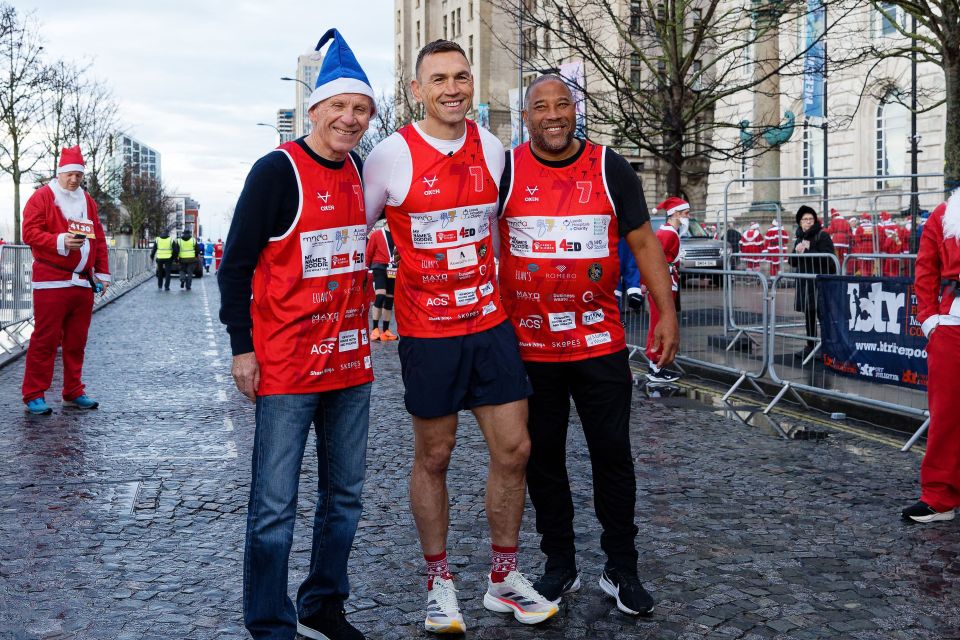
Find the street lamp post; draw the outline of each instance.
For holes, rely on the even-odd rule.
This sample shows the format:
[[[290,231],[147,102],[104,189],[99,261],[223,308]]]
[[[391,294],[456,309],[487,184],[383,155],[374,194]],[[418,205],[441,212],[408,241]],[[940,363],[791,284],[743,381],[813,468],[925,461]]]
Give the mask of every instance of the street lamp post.
[[[307,83],[299,79],[284,76],[279,79],[286,81],[290,81],[299,83],[305,87],[308,92],[312,92],[313,88]]]
[[[258,126],[262,126],[271,128],[275,130],[278,136],[278,145],[283,143],[282,135],[278,128],[274,125],[267,123],[259,122],[255,124]]]

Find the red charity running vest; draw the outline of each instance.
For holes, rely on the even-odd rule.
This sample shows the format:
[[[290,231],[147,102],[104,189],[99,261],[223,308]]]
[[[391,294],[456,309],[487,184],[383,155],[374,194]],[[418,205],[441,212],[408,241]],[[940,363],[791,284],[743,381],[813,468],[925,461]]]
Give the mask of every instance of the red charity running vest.
[[[522,360],[549,362],[573,361],[610,354],[625,349],[625,337],[614,292],[619,278],[618,227],[615,211],[607,189],[604,173],[604,147],[585,141],[586,147],[575,163],[563,168],[548,167],[535,159],[526,142],[513,150],[511,184],[499,225],[502,244],[500,274],[504,306],[517,334]]]
[[[288,142],[278,148],[291,159],[300,189],[300,206],[293,227],[282,236],[270,240],[259,256],[253,279],[253,299],[251,307],[254,347],[260,367],[261,380],[258,395],[310,393],[341,389],[372,381],[373,377],[366,320],[369,303],[365,264],[366,224],[360,176],[351,158],[339,169],[330,169],[316,162],[296,142]]]
[[[407,196],[400,206],[386,206],[385,210],[392,237],[400,257],[395,293],[395,316],[400,335],[424,338],[451,337],[481,332],[505,321],[506,317],[501,307],[491,240],[490,220],[498,206],[498,185],[488,170],[477,125],[467,119],[465,144],[451,156],[442,154],[424,140],[411,124],[398,131],[408,146],[412,160],[412,182]]]

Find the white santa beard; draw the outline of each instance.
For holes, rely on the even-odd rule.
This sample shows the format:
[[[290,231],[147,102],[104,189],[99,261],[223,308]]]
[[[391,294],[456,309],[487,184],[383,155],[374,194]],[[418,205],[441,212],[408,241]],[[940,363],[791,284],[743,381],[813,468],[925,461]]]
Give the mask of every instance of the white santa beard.
[[[945,214],[943,220],[943,229],[945,238],[960,238],[960,188],[952,194],[947,203]]]
[[[60,209],[65,218],[70,219],[78,219],[83,220],[87,219],[87,206],[85,193],[81,187],[73,191],[65,189],[56,181],[51,181],[50,186],[54,194],[56,204]]]

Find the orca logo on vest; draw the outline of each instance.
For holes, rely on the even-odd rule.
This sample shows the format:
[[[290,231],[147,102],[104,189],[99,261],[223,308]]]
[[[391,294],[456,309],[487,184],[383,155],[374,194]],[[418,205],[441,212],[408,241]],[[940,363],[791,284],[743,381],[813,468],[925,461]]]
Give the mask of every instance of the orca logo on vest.
[[[435,195],[440,194],[440,188],[433,188],[439,177],[435,174],[432,178],[428,178],[424,175],[423,182],[427,188],[423,193],[426,196]]]
[[[536,186],[530,186],[524,187],[529,196],[524,198],[524,202],[539,202],[539,199],[536,194],[540,187]]]
[[[330,195],[329,191],[323,194],[319,192],[316,193],[317,198],[324,203],[320,208],[321,211],[330,211],[335,209],[335,205],[328,204],[329,199]]]

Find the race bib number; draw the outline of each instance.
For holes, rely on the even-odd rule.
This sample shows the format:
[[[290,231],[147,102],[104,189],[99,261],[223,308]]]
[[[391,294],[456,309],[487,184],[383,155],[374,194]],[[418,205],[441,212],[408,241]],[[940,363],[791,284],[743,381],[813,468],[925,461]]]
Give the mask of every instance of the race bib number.
[[[386,270],[387,277],[390,278],[395,279],[397,276],[398,269],[395,267],[388,267]]]
[[[444,249],[478,242],[490,235],[490,220],[497,207],[497,202],[485,205],[476,205],[431,212],[410,214],[411,228],[411,237],[414,248],[421,249]]]
[[[93,222],[89,220],[71,219],[68,222],[68,232],[72,234],[82,235],[89,239],[95,239],[95,228]]]
[[[572,217],[542,216],[528,216],[506,219],[509,230],[509,245],[511,254],[518,257],[549,259],[595,259],[608,257],[610,253],[608,238],[610,215],[585,215]]]
[[[300,234],[303,278],[325,277],[365,269],[366,228],[364,224],[344,227],[304,232]]]

